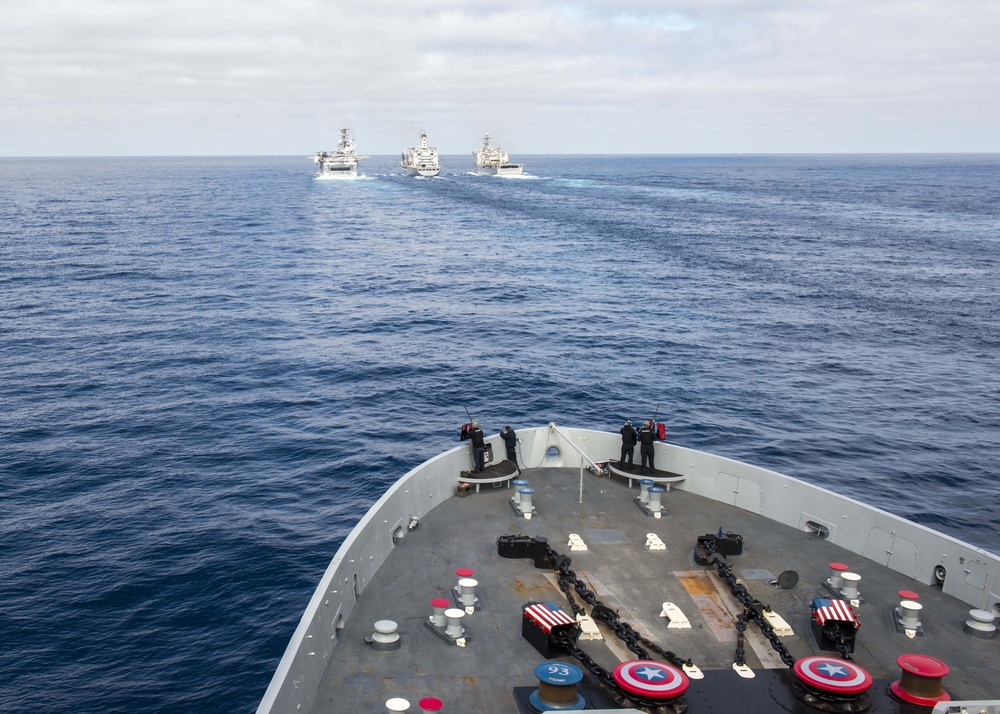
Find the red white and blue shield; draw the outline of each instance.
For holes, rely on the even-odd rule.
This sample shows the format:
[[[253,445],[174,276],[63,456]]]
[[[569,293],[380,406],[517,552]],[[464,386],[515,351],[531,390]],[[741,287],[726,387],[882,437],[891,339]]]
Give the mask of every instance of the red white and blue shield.
[[[618,665],[614,671],[614,679],[621,688],[630,693],[650,699],[673,699],[684,693],[689,685],[688,677],[680,670],[668,664],[649,660],[633,660]]]
[[[846,695],[859,694],[868,690],[873,682],[873,678],[867,671],[851,662],[824,656],[811,656],[796,660],[794,670],[798,678],[806,685],[825,692]]]

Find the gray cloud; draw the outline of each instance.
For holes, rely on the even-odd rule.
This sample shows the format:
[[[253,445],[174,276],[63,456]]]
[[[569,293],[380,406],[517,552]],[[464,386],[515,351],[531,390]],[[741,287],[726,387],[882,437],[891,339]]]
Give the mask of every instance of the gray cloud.
[[[994,118],[1000,114],[999,50],[1000,4],[991,0],[747,1],[550,3],[537,1],[377,0],[366,2],[129,0],[0,0],[0,154],[306,154],[333,143],[338,126],[349,123],[365,153],[397,153],[423,128],[444,153],[467,153],[489,129],[511,153],[871,151],[999,151]]]

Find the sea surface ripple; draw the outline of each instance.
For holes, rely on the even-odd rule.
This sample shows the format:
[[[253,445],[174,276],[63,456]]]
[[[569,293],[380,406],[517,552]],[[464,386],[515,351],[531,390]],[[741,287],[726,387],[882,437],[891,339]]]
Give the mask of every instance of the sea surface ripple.
[[[417,463],[453,445],[467,409],[490,431],[556,423],[609,430],[659,411],[670,441],[759,464],[857,498],[996,552],[1000,550],[996,455],[1000,420],[1000,156],[521,157],[531,175],[518,180],[471,175],[466,157],[446,157],[448,168],[438,179],[405,179],[382,158],[372,160],[367,179],[316,181],[306,160],[291,158],[3,159],[0,179],[0,712],[248,712],[254,709],[325,566],[350,528],[386,487]]]

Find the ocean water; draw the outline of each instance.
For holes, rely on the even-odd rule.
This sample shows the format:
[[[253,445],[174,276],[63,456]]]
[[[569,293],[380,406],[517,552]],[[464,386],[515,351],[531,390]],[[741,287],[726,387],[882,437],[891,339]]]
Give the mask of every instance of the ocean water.
[[[658,417],[668,425],[668,440],[759,464],[855,497],[997,552],[1000,548],[997,452],[1000,418],[1000,156],[521,157],[530,176],[517,179],[471,176],[467,157],[445,157],[447,169],[438,179],[406,179],[381,157],[365,163],[371,176],[353,181],[313,179],[311,162],[297,158],[2,159],[0,170],[0,712],[253,712],[322,572],[346,533],[381,492],[417,462],[454,445],[467,408],[490,432],[550,422],[617,431],[622,420]]]

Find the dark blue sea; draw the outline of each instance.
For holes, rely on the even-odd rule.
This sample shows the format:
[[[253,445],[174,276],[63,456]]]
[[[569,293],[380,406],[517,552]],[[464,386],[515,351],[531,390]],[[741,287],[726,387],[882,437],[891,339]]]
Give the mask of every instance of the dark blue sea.
[[[367,161],[368,179],[317,181],[308,158],[2,159],[0,169],[0,712],[253,712],[325,566],[353,524],[386,487],[417,463],[454,445],[467,410],[491,432],[548,423],[612,430],[658,411],[670,441],[762,465],[863,500],[991,550],[1000,552],[1000,156],[910,156],[521,157],[530,176],[519,179],[474,176],[469,157],[446,157],[447,169],[438,179],[406,179],[381,158]]]

